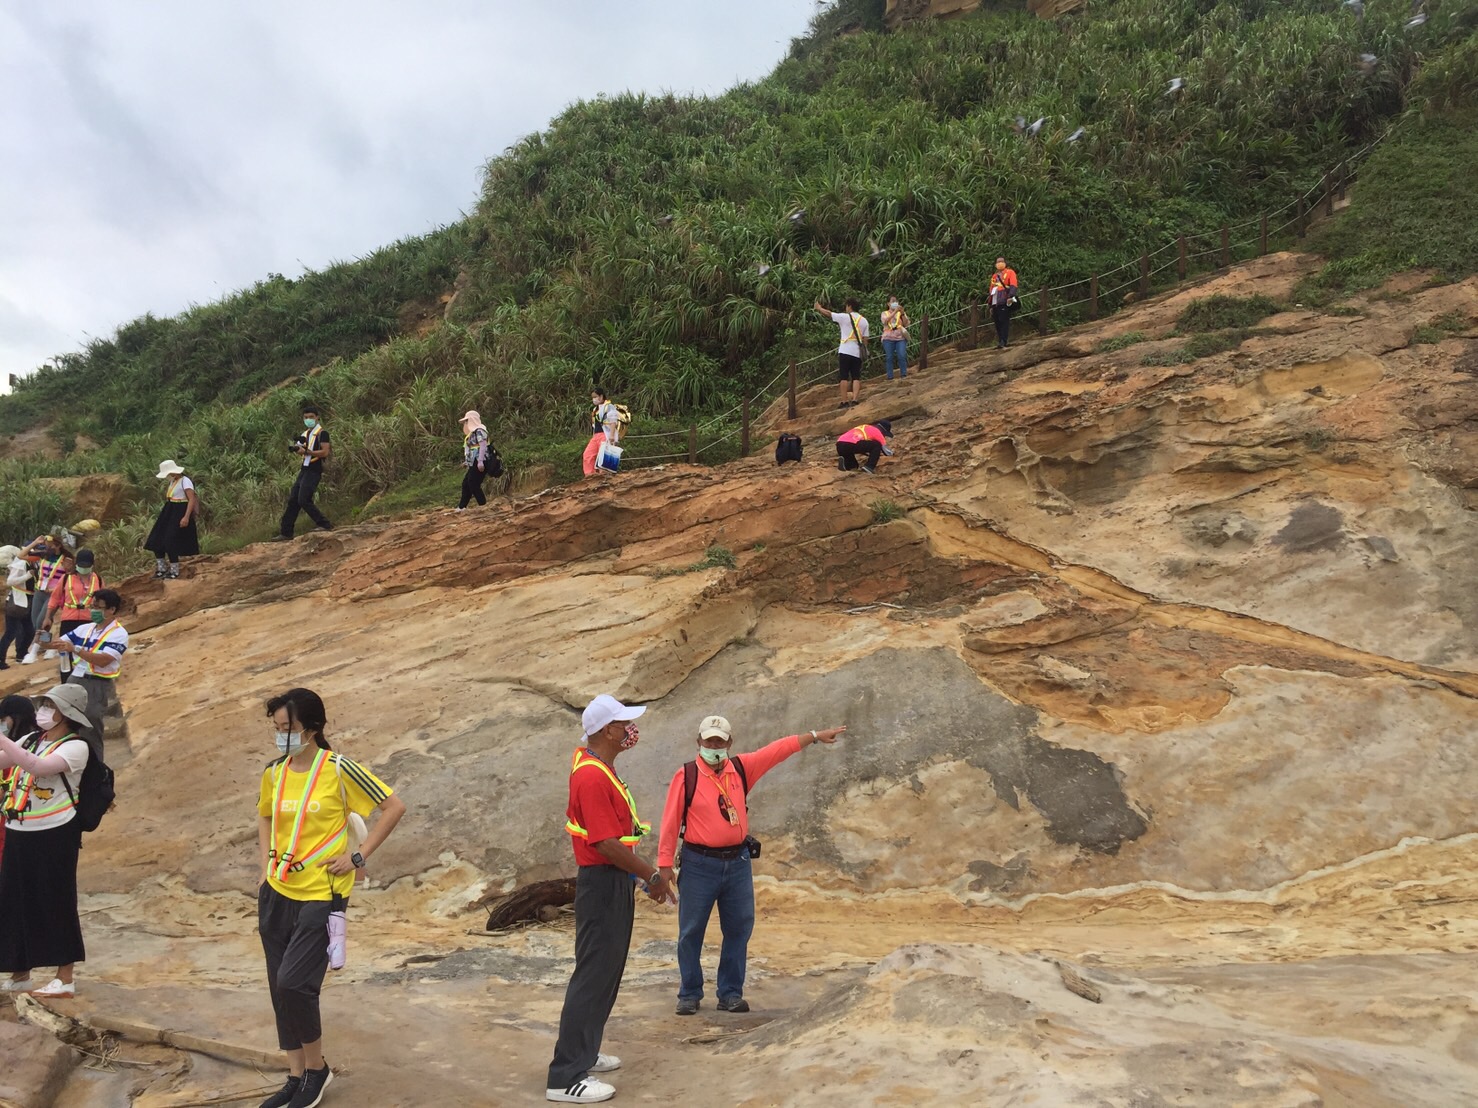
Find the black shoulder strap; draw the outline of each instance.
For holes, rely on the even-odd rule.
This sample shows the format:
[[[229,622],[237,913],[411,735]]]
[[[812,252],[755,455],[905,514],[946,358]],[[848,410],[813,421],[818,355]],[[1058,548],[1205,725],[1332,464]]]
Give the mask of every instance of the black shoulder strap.
[[[695,795],[697,783],[697,760],[690,760],[683,765],[684,778],[684,802],[679,830],[680,838],[685,832],[687,815]]]
[[[749,790],[749,784],[747,778],[747,772],[741,759],[737,756],[729,760],[733,762],[741,782],[743,794],[746,798]]]

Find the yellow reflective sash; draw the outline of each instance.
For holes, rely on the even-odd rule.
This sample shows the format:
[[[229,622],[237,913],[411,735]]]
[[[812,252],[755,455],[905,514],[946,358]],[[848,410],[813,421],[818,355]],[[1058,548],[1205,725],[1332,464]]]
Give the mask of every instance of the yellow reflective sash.
[[[188,503],[188,497],[176,497],[177,492],[184,479],[183,474],[175,479],[174,483],[169,488],[167,492],[167,500],[176,503]]]
[[[38,585],[44,591],[50,591],[58,577],[62,575],[60,570],[61,558],[59,557],[51,561],[41,561],[40,571]]]
[[[55,814],[75,808],[75,800],[72,794],[64,787],[60,796],[54,797],[52,802],[31,812],[25,811],[34,787],[34,775],[21,770],[19,766],[11,766],[1,778],[6,786],[6,797],[4,809],[7,818],[22,822]],[[36,752],[38,757],[47,757],[54,753],[66,742],[77,738],[76,734],[68,733],[45,750]],[[65,770],[62,775],[65,781]]]
[[[604,761],[589,754],[587,748],[581,748],[576,751],[572,761],[571,776],[580,769],[589,766],[595,766],[607,777],[627,802],[632,818],[634,834],[620,837],[619,841],[624,845],[634,850],[643,836],[650,832],[651,826],[640,822],[633,796],[629,790]],[[576,837],[589,840],[589,833],[570,818],[565,825],[566,831]]]
[[[302,870],[307,864],[322,857],[334,843],[347,832],[347,822],[299,860],[296,855],[309,803],[329,752],[319,747],[308,773],[308,781],[299,802],[287,851],[277,854],[277,824],[290,758],[284,758],[274,788],[271,834],[272,847],[268,858],[274,862],[274,873],[277,880],[285,882],[289,873]]]

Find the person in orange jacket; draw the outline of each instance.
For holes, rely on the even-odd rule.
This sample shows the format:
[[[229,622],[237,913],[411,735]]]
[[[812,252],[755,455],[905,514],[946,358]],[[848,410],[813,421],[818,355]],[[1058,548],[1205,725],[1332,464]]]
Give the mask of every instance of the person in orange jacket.
[[[991,274],[988,302],[998,338],[997,349],[1004,349],[1008,347],[1011,316],[1019,305],[1019,283],[1016,272],[1007,265],[1004,257],[998,257],[995,264],[995,271]]]

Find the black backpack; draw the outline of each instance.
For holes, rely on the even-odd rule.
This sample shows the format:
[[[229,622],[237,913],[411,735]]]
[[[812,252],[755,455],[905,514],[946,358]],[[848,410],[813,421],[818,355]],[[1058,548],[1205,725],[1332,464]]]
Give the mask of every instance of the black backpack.
[[[501,477],[505,471],[499,452],[489,442],[487,446],[487,453],[484,463],[484,475],[495,478]]]
[[[782,433],[777,442],[775,450],[776,465],[783,465],[786,461],[802,462],[802,441],[799,436],[789,433]]]
[[[73,790],[64,773],[62,779],[73,802],[79,827],[84,832],[91,832],[97,829],[106,813],[111,809],[116,798],[114,773],[104,759],[102,741],[89,735],[79,735],[88,745],[90,754],[79,784],[80,798]]]
[[[684,764],[684,801],[679,830],[680,840],[685,832],[687,814],[696,792],[698,772],[697,760],[690,760]],[[737,758],[729,758],[737,772],[741,782],[742,794],[746,799],[749,788],[747,773],[741,760]]]

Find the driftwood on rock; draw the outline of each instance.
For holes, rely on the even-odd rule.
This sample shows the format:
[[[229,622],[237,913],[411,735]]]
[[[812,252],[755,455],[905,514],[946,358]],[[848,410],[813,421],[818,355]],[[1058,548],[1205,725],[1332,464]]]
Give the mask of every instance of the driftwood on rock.
[[[95,1052],[107,1047],[107,1034],[135,1042],[157,1044],[209,1056],[248,1067],[273,1069],[281,1066],[281,1054],[223,1042],[152,1026],[144,1023],[95,1014],[85,1020],[57,1013],[29,995],[21,994],[16,997],[16,1012],[22,1021],[47,1030],[63,1042],[80,1049]]]
[[[1102,999],[1101,990],[1086,980],[1074,969],[1062,962],[1057,962],[1057,967],[1062,982],[1067,989],[1079,996],[1094,1003],[1101,1003]]]
[[[486,931],[496,931],[522,922],[539,920],[543,909],[560,907],[573,903],[576,883],[572,877],[532,883],[515,889],[486,903],[489,913]]]

